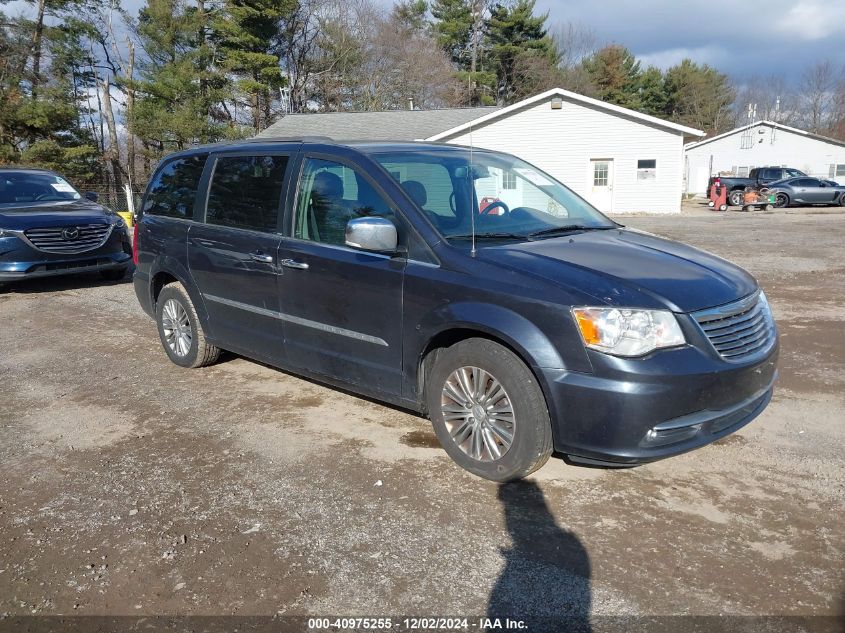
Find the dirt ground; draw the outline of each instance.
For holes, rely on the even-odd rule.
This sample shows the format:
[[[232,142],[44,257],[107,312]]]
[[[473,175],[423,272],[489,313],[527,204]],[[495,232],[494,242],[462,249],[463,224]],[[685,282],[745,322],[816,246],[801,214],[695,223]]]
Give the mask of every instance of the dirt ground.
[[[553,460],[526,483],[501,487],[463,472],[444,455],[425,419],[334,390],[232,355],[204,370],[185,370],[167,362],[152,322],[139,310],[130,283],[104,284],[96,276],[21,283],[0,296],[0,617],[23,615],[452,615],[569,616],[572,622],[608,616],[677,615],[843,615],[845,519],[845,209],[715,213],[691,204],[681,217],[640,216],[617,218],[627,225],[691,243],[743,265],[757,277],[771,299],[782,337],[781,374],[772,404],[756,421],[736,434],[693,453],[630,470],[589,469]]]

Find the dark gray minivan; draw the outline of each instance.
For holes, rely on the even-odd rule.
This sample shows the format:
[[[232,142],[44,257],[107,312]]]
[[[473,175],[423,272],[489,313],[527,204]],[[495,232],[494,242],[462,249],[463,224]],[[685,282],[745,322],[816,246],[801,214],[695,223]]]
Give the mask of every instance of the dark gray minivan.
[[[541,466],[553,452],[583,465],[630,466],[688,451],[725,436],[753,420],[771,401],[779,339],[766,297],[753,277],[737,266],[705,252],[616,224],[544,172],[508,154],[427,143],[335,143],[325,139],[259,139],[184,151],[165,158],[151,179],[135,230],[135,291],[144,310],[156,320],[163,348],[172,361],[187,368],[207,365],[224,349],[430,416],[440,444],[459,465],[482,477],[502,481],[523,477]]]

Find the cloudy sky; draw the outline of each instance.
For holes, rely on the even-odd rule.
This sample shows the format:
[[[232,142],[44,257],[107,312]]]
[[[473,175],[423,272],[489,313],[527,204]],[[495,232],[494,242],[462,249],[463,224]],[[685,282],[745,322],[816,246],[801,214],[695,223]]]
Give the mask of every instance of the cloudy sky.
[[[664,69],[686,57],[715,66],[740,81],[754,75],[765,76],[778,75],[796,85],[805,69],[826,58],[845,68],[845,0],[537,0],[538,11],[549,11],[549,26],[553,28],[569,22],[586,27],[594,33],[597,44],[616,43],[629,47],[645,66],[652,64]],[[10,14],[26,9],[23,0],[11,0],[3,9]],[[144,0],[123,0],[123,5],[135,14]],[[388,10],[394,0],[376,0]]]
[[[537,0],[538,10],[549,11],[551,24],[571,22],[588,26],[595,33],[598,44],[610,42],[626,45],[645,65],[652,64],[665,69],[687,56],[698,62],[712,65],[742,81],[752,75],[780,75],[790,82],[798,82],[804,69],[825,58],[845,67],[845,0]]]

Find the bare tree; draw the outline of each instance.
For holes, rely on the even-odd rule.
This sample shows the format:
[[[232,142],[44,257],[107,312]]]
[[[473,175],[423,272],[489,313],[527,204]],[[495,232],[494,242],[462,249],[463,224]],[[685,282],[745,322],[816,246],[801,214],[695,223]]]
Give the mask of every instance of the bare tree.
[[[836,105],[836,92],[837,86],[842,80],[841,74],[829,60],[824,60],[807,69],[802,78],[799,95],[799,101],[803,116],[803,125],[812,132],[821,133],[829,129],[834,122]]]
[[[377,109],[396,109],[404,107],[410,98],[415,105],[424,108],[442,107],[446,105],[454,105],[465,100],[462,84],[456,80],[453,70],[445,53],[438,48],[429,34],[404,27],[395,15],[378,21],[368,48],[367,66],[370,70],[368,83],[374,90],[368,97],[370,107]]]
[[[793,126],[801,124],[801,111],[798,96],[782,76],[774,75],[766,77],[755,76],[742,83],[735,83],[736,98],[734,103],[735,117],[734,125],[741,126],[748,123],[747,114],[749,105],[755,107],[758,120],[767,120]]]
[[[595,32],[589,27],[583,24],[569,21],[564,23],[560,23],[551,29],[550,33],[557,48],[560,68],[565,71],[576,68],[582,60],[596,51],[597,43]]]

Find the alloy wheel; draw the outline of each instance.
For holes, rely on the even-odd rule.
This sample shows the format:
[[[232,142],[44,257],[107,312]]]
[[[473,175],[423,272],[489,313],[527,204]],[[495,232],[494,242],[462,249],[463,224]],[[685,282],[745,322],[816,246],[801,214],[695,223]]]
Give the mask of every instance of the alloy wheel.
[[[464,453],[473,459],[484,462],[496,461],[506,454],[513,444],[516,421],[513,406],[509,396],[499,381],[487,371],[477,367],[465,366],[457,369],[449,375],[444,384],[441,397],[441,411],[449,436]]]
[[[162,325],[165,341],[173,353],[180,357],[186,356],[190,350],[193,338],[191,325],[187,312],[180,302],[169,298],[163,306],[162,315]]]

